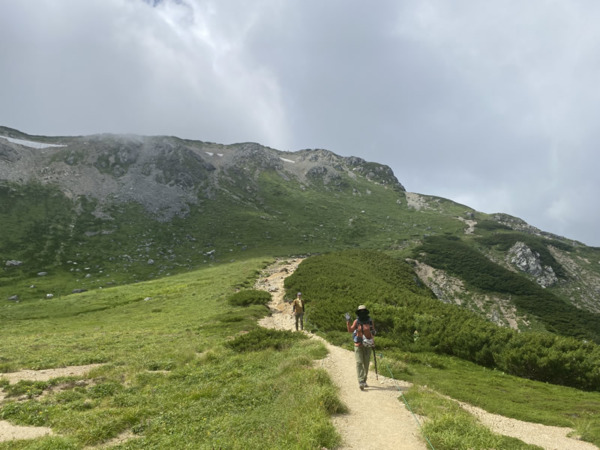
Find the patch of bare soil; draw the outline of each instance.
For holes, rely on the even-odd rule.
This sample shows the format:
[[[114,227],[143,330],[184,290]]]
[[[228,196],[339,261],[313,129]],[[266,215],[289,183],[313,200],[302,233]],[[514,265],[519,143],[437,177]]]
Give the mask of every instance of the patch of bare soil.
[[[461,217],[457,217],[460,221],[464,222],[467,226],[465,230],[465,234],[473,234],[478,221],[465,219]]]
[[[469,309],[486,315],[488,319],[498,324],[505,325],[513,329],[518,330],[517,314],[516,309],[509,300],[498,295],[492,297],[467,291],[462,280],[458,278],[450,276],[444,270],[436,269],[428,265],[417,260],[410,260],[420,280],[432,290],[438,299],[446,303],[453,303],[459,305],[465,306]],[[466,302],[464,294],[468,294],[467,297],[471,300]]]
[[[84,450],[95,450],[108,449],[113,447],[138,438],[132,431],[127,430],[118,436],[98,446],[89,446],[84,448]]]
[[[8,379],[9,383],[14,384],[21,380],[36,381],[47,381],[51,379],[60,377],[79,376],[84,375],[93,369],[101,366],[101,364],[89,364],[91,365],[77,366],[72,366],[61,368],[37,370],[23,370],[18,372],[6,373],[0,374],[0,378]]]
[[[5,421],[0,421],[0,442],[7,441],[33,439],[53,434],[51,429],[46,427],[17,426]]]
[[[17,372],[7,373],[1,373],[0,378],[7,379],[11,384],[16,383],[21,380],[38,381],[46,381],[53,378],[69,376],[81,376],[101,365],[99,364],[92,364],[84,366],[72,366],[63,368],[51,369],[46,369],[37,371],[31,370],[25,370]],[[51,429],[46,427],[16,426],[7,421],[0,421],[0,442],[4,441],[34,439],[40,437],[53,434]],[[4,400],[4,393],[0,391],[0,405]]]
[[[406,192],[405,195],[406,195],[407,205],[417,210],[428,208],[428,206],[427,202],[425,198],[416,193]]]
[[[329,354],[320,363],[328,372],[339,389],[341,399],[348,407],[350,413],[334,417],[333,422],[343,439],[342,450],[364,448],[366,439],[370,448],[387,449],[424,449],[428,448],[420,433],[420,424],[400,400],[401,392],[411,387],[410,383],[392,379],[379,375],[377,380],[372,366],[370,370],[368,382],[369,386],[365,391],[360,391],[356,375],[355,362],[353,352],[331,345],[317,336],[309,335],[315,339],[320,339],[327,347]],[[496,433],[517,438],[527,443],[539,446],[546,450],[599,450],[595,445],[566,436],[574,431],[569,428],[563,428],[525,422],[489,413],[484,410],[465,403],[458,402],[464,409],[477,417],[480,422]],[[295,324],[290,305],[284,301],[284,280],[300,265],[301,259],[277,261],[264,271],[264,276],[258,280],[255,287],[271,292],[272,300],[269,306],[272,314],[260,320],[259,325],[269,328],[285,330],[295,330]]]

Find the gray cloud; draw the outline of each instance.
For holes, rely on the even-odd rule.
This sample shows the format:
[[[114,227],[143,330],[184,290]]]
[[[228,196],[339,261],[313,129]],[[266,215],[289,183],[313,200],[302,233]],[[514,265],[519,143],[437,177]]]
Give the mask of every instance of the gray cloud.
[[[600,217],[595,198],[600,191],[600,177],[596,176],[598,134],[594,122],[600,110],[600,94],[595,85],[599,75],[600,5],[590,0],[552,2],[547,0],[478,2],[474,0],[382,1],[372,4],[355,1],[282,1],[119,0],[12,2],[0,0],[0,123],[34,134],[83,134],[103,132],[177,135],[188,138],[226,143],[252,141],[280,149],[322,148],[387,164],[410,191],[447,197],[486,212],[506,212],[520,217],[539,228],[600,246],[596,225]]]

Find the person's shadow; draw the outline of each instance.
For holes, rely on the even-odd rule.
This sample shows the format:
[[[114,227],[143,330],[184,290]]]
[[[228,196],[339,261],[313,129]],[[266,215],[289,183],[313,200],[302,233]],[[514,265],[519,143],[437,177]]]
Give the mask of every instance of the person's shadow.
[[[365,389],[365,391],[374,391],[378,390],[383,391],[396,391],[400,394],[404,393],[403,392],[408,390],[408,388],[404,388],[400,386],[373,386],[369,384]]]

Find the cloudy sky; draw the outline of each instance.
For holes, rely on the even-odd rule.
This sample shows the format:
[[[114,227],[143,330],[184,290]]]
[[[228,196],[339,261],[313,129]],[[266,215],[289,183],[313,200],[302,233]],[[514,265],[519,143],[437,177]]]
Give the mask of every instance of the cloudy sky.
[[[600,2],[593,0],[379,0],[375,2],[348,0],[46,0],[26,1],[0,0],[0,124],[38,135],[75,135],[101,133],[163,134],[227,144],[250,141],[287,151],[316,147],[389,165],[408,191],[448,198],[487,213],[503,212],[520,217],[536,227],[599,247],[600,127]]]

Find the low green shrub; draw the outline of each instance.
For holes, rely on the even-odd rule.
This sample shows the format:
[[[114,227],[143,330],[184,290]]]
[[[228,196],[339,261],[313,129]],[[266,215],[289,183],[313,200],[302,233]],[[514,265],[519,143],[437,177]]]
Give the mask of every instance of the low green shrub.
[[[600,343],[600,314],[581,310],[523,276],[513,272],[493,262],[467,243],[454,236],[429,236],[420,247],[414,250],[414,256],[434,267],[462,279],[472,289],[511,295],[516,306],[522,311],[534,316],[551,332],[580,339],[585,339]],[[507,250],[516,240],[522,240],[539,254],[543,264],[552,266],[559,277],[565,272],[548,250],[544,241],[521,234],[502,234],[483,238],[479,241],[489,246],[497,246],[502,250]]]
[[[271,300],[271,294],[266,291],[260,290],[242,290],[229,296],[227,300],[230,305],[235,306],[263,305],[267,305]]]
[[[21,424],[33,426],[47,426],[47,422],[50,415],[50,407],[35,400],[29,400],[22,402],[14,402],[4,405],[0,410],[0,419],[5,420],[10,420],[15,421]]]
[[[120,384],[110,381],[98,384],[89,388],[88,392],[91,398],[100,398],[109,397],[114,395],[122,390],[124,388]]]
[[[262,328],[258,328],[241,335],[231,341],[227,342],[227,346],[235,351],[240,352],[258,351],[267,349],[282,350],[291,347],[293,343],[303,339],[308,339],[303,333],[296,333],[289,331],[281,331]]]
[[[4,389],[8,397],[21,396],[27,396],[27,398],[31,398],[36,397],[42,394],[44,390],[50,386],[48,382],[40,381],[34,381],[22,380],[16,383],[6,386]]]
[[[0,443],[0,449],[13,450],[77,450],[82,447],[73,440],[74,439],[55,436],[47,436],[34,441],[28,440],[13,440],[2,443]]]

